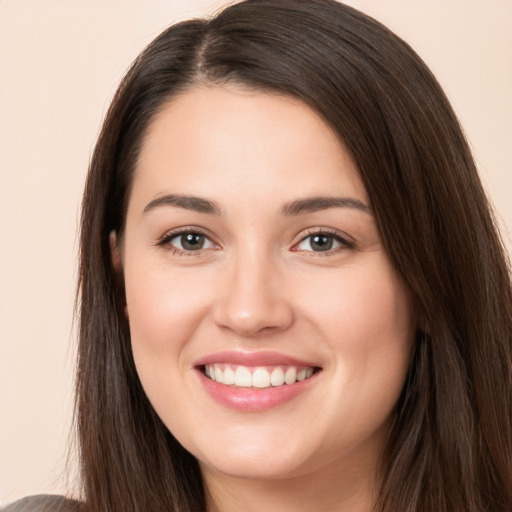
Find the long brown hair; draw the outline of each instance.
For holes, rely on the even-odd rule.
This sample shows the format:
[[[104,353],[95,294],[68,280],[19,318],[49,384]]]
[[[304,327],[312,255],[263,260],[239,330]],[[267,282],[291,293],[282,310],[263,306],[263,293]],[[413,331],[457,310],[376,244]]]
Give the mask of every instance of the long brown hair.
[[[457,120],[441,88],[427,67],[408,45],[376,21],[351,8],[331,0],[248,0],[228,7],[211,19],[182,22],[164,31],[138,57],[120,85],[105,120],[89,169],[82,210],[79,291],[80,332],[77,389],[77,423],[81,454],[84,498],[91,512],[205,511],[204,492],[197,461],[181,447],[153,410],[140,385],[132,357],[128,324],[124,314],[123,284],[114,274],[110,259],[109,232],[122,233],[132,174],[146,129],[156,112],[174,95],[197,84],[241,83],[260,90],[289,94],[306,102],[331,124],[356,163],[371,200],[384,244],[393,264],[411,290],[421,319],[408,378],[396,407],[395,418],[382,462],[382,486],[376,509],[398,512],[512,511],[512,348],[512,298],[510,274],[503,248],[473,160]]]

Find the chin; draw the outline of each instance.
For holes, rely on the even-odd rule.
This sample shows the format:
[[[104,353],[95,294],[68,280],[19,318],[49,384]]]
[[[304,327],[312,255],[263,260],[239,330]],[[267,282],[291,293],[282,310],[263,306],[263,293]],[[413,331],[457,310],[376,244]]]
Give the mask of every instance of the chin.
[[[247,450],[241,449],[231,451],[228,456],[213,460],[206,459],[199,461],[200,466],[203,471],[207,468],[216,472],[235,478],[255,480],[279,480],[296,477],[306,472],[304,468],[305,462],[296,454],[288,456],[284,453],[273,453],[269,451],[263,451],[259,453],[247,452]]]
[[[280,422],[280,426],[265,427],[245,429],[241,426],[237,429],[223,429],[223,431],[211,432],[207,439],[204,438],[197,443],[190,439],[186,440],[182,439],[184,445],[198,460],[200,465],[203,470],[207,468],[233,477],[257,479],[280,479],[299,474],[305,463],[310,457],[314,447],[308,447],[304,440],[293,436]]]

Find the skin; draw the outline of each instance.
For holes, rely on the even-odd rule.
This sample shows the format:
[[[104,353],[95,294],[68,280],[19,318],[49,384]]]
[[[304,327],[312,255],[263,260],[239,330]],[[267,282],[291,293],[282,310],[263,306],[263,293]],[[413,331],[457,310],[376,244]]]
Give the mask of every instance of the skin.
[[[416,323],[408,290],[393,269],[382,244],[370,202],[355,165],[330,127],[308,106],[293,98],[230,86],[214,87],[200,86],[174,97],[155,117],[148,131],[136,166],[123,237],[112,236],[113,262],[125,278],[127,310],[137,371],[151,403],[169,430],[199,460],[211,511],[252,510],[280,511],[343,510],[370,511],[378,484],[379,461],[389,429],[392,410],[403,387]],[[283,405],[259,412],[239,411],[217,403],[205,390],[194,363],[202,357],[224,350],[250,352],[269,350],[309,361],[322,369],[305,391]],[[281,210],[292,201],[319,196],[356,200],[368,207],[336,206],[286,216]],[[172,193],[214,200],[221,214],[205,213],[154,201]],[[205,234],[203,249],[182,251],[177,228]],[[311,243],[311,233],[326,233],[334,248],[323,252]]]

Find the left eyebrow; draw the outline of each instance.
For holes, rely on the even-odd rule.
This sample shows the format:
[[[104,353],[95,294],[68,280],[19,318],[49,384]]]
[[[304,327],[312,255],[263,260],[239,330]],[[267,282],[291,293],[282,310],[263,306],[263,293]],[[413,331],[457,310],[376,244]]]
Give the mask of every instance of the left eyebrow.
[[[372,216],[372,211],[370,207],[358,199],[349,197],[313,197],[311,198],[299,199],[286,204],[282,207],[282,214],[286,216],[293,216],[307,213],[311,213],[331,208],[349,208],[359,210]]]

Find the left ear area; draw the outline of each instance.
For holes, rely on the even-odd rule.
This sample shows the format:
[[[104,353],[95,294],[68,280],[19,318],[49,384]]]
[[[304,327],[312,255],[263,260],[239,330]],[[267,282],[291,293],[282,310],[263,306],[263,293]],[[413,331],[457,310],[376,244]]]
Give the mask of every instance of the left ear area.
[[[124,297],[121,300],[123,305],[123,311],[124,315],[128,320],[128,311],[126,303],[124,296],[123,274],[121,253],[120,242],[116,232],[114,230],[109,233],[109,240],[111,260],[112,267],[114,272],[117,276],[117,284],[118,292]]]
[[[111,260],[112,266],[115,272],[122,272],[122,265],[121,256],[118,239],[116,231],[112,230],[109,234],[109,240]]]

